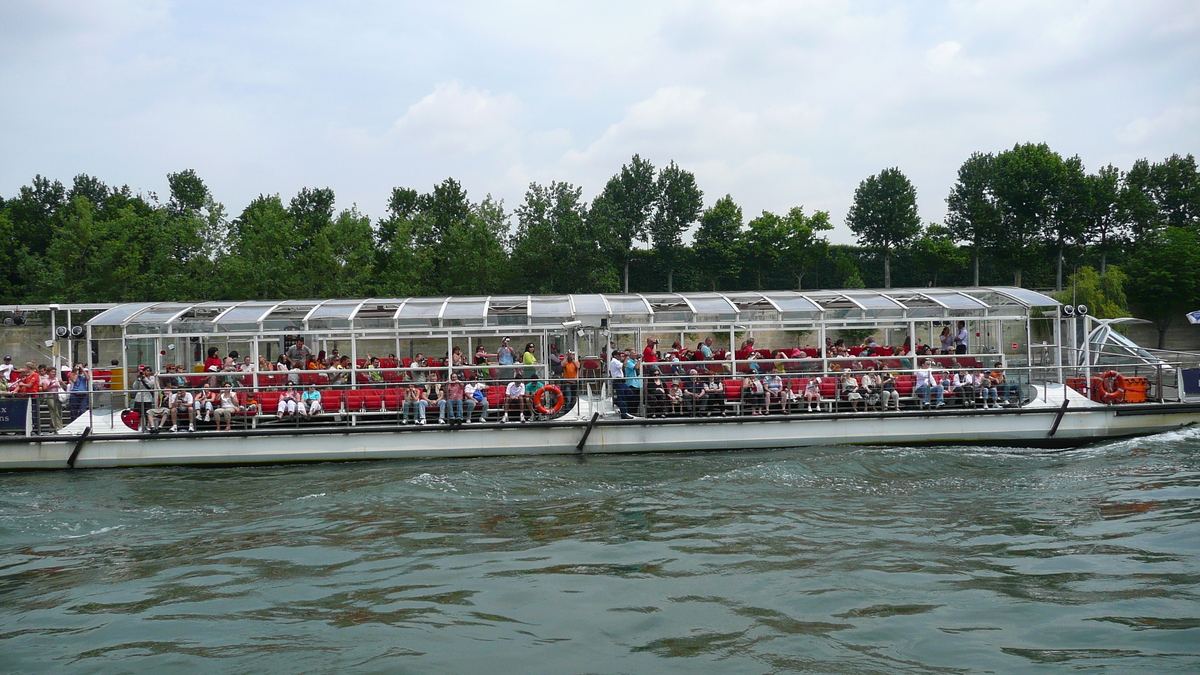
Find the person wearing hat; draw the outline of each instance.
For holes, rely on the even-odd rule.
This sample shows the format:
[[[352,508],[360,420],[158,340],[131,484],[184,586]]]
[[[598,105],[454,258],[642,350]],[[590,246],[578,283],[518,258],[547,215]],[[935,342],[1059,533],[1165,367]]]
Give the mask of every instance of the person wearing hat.
[[[11,355],[6,355],[3,359],[3,363],[0,367],[0,377],[5,385],[6,385],[12,381],[15,373]]]

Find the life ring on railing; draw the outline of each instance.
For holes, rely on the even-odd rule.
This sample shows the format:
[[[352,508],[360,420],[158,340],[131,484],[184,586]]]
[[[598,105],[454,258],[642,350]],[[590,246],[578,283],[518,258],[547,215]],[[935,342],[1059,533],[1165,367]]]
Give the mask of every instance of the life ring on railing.
[[[1115,402],[1119,400],[1123,400],[1125,393],[1125,383],[1124,378],[1119,372],[1110,370],[1101,374],[1102,388],[1100,394],[1101,400],[1106,403]]]
[[[549,415],[558,413],[562,408],[564,404],[564,398],[560,389],[558,386],[551,384],[540,387],[534,395],[535,406],[538,412]],[[547,408],[543,403],[543,394],[547,392],[553,392],[556,396],[556,400],[552,407]]]

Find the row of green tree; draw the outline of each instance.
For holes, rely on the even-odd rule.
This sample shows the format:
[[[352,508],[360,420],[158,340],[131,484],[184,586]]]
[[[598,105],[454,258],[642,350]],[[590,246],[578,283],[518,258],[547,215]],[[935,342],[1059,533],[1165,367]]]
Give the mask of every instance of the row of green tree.
[[[829,244],[830,214],[797,206],[782,214],[764,212],[749,219],[729,194],[706,204],[694,175],[673,162],[659,169],[635,154],[589,203],[578,186],[560,182],[530,185],[523,202],[511,211],[490,196],[473,202],[457,180],[447,179],[427,192],[395,187],[382,217],[374,220],[353,208],[337,210],[331,189],[303,189],[286,203],[277,195],[261,195],[232,219],[193,170],[168,175],[169,198],[112,187],[92,176],[78,175],[69,186],[39,176],[10,199],[0,198],[0,234],[11,244],[0,251],[0,302],[109,301],[760,289],[1006,284],[1063,289],[1064,279],[1077,269],[1122,267],[1130,302],[1143,315],[1163,322],[1200,306],[1200,178],[1193,155],[1136,161],[1127,171],[1110,165],[1089,174],[1078,157],[1064,158],[1043,144],[1025,144],[997,153],[975,153],[963,163],[949,195],[944,223],[921,223],[915,188],[899,168],[887,168],[861,182],[845,220],[858,239],[857,247]]]

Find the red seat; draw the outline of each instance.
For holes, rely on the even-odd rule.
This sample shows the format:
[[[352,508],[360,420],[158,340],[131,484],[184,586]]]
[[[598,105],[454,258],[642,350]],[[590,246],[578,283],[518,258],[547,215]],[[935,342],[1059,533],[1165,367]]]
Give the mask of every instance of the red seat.
[[[383,410],[383,402],[382,391],[373,389],[363,391],[364,401],[364,407],[367,412],[376,412]]]
[[[723,381],[723,388],[725,396],[728,401],[740,401],[743,384],[741,380],[733,379],[727,379]]]
[[[385,382],[390,383],[399,383],[403,381],[403,373],[396,371],[385,371],[383,374],[383,378]]]
[[[349,390],[344,392],[346,404],[346,410],[349,412],[358,412],[363,409],[364,399],[363,393],[358,390]]]
[[[857,357],[860,356],[863,351],[863,347],[859,347],[850,347],[848,350],[851,356]]]
[[[270,391],[264,391],[258,393],[257,397],[260,405],[260,411],[264,414],[276,414],[278,409],[278,403],[282,392]]]
[[[401,367],[407,368],[411,366],[413,359],[404,356],[401,360]]]
[[[914,375],[900,375],[896,381],[896,391],[901,396],[910,396],[915,388],[916,379]]]
[[[838,378],[832,377],[820,377],[820,389],[822,397],[827,398],[836,398],[838,383]]]
[[[386,369],[391,368],[395,368],[399,365],[396,359],[388,358],[380,358],[380,367]]]
[[[499,385],[491,385],[486,390],[487,399],[490,408],[498,408],[503,404],[504,398],[504,387]]]
[[[342,392],[339,390],[321,390],[322,402],[322,409],[327,412],[331,412],[338,411],[341,406]]]
[[[379,391],[382,397],[383,404],[388,411],[398,411],[402,408],[403,394],[402,390],[395,388],[390,388]]]

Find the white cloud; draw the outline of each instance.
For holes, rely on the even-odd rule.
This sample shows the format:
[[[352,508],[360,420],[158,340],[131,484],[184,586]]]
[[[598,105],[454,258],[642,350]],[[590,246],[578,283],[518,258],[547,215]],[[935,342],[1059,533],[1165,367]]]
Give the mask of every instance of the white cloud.
[[[973,150],[998,151],[1024,141],[1046,142],[1061,153],[1081,156],[1089,167],[1199,151],[1200,4],[1185,0],[1143,3],[1114,0],[952,0],[942,3],[855,3],[848,0],[680,0],[669,4],[619,0],[601,5],[550,2],[429,4],[281,2],[196,4],[161,0],[99,0],[89,3],[19,1],[0,4],[0,127],[5,133],[5,162],[0,165],[0,195],[11,195],[37,172],[64,180],[81,171],[162,194],[166,172],[195,167],[235,215],[255,195],[326,185],[370,215],[381,215],[391,186],[429,187],[450,175],[460,180],[475,199],[490,192],[514,207],[531,181],[572,181],[591,196],[636,152],[660,165],[672,159],[695,172],[710,201],[730,192],[749,215],[795,206],[829,210],[840,223],[860,179],[897,165],[916,182],[923,218],[938,220],[959,165]]]

